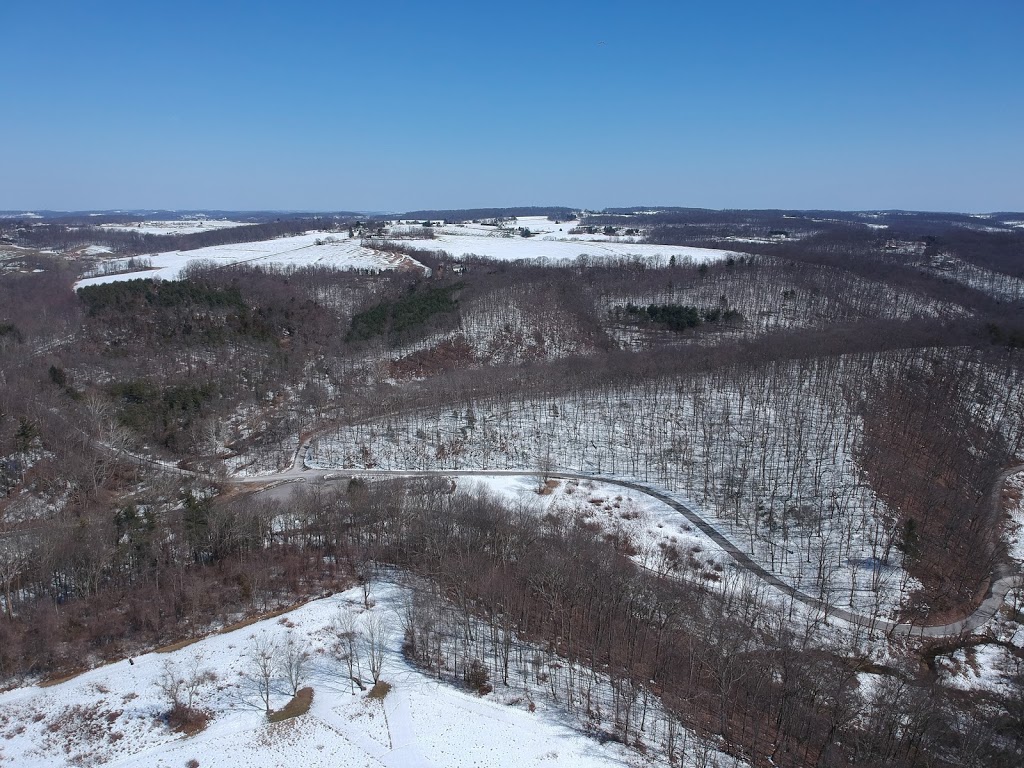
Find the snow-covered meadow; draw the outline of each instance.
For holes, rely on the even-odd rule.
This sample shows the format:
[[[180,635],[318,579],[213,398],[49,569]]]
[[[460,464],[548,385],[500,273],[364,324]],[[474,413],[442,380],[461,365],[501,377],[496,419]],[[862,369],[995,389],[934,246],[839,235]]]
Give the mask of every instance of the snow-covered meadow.
[[[205,766],[257,768],[285,765],[322,766],[463,767],[486,765],[522,766],[571,765],[583,768],[658,764],[659,749],[654,744],[646,757],[615,742],[601,743],[582,734],[581,724],[544,696],[545,686],[513,685],[483,697],[428,676],[406,661],[401,650],[405,589],[378,581],[370,589],[370,609],[364,607],[362,589],[313,601],[285,614],[212,636],[168,653],[150,653],[88,671],[72,679],[45,687],[27,686],[0,693],[0,764],[33,768],[58,765],[161,766]],[[260,646],[272,644],[279,650],[290,641],[310,654],[302,684],[315,689],[309,713],[278,723],[268,723],[254,662]],[[173,731],[162,717],[168,705],[159,683],[168,672],[187,679],[206,678],[196,689],[195,706],[211,716],[207,728],[192,737]],[[338,658],[339,629],[356,631],[365,641],[373,625],[382,632],[380,679],[392,686],[383,698],[368,695],[372,684],[365,650],[355,670],[361,689],[349,679],[347,662]],[[739,764],[690,736],[691,751],[682,764],[691,767],[696,755],[712,760],[704,765],[734,766]],[[274,674],[269,705],[278,710],[289,701],[291,692],[281,674]]]
[[[406,256],[378,251],[361,246],[359,241],[348,237],[346,233],[326,234],[315,231],[299,235],[262,241],[221,245],[185,251],[173,251],[146,256],[151,262],[154,269],[148,270],[87,278],[76,283],[76,288],[100,283],[143,278],[175,280],[190,262],[200,261],[222,266],[249,264],[282,268],[316,265],[336,269],[357,269],[375,271],[396,269],[404,265],[419,266]]]
[[[227,220],[200,218],[186,218],[186,219],[155,221],[143,221],[128,223],[111,223],[101,224],[99,228],[104,230],[132,232],[151,235],[178,235],[191,234],[247,226],[251,223]]]
[[[559,263],[573,261],[582,256],[593,259],[643,259],[652,263],[667,264],[672,257],[700,262],[728,258],[730,251],[674,246],[657,246],[635,242],[632,238],[611,238],[600,235],[567,235],[568,230],[577,222],[566,222],[561,233],[555,224],[541,217],[520,220],[517,225],[539,232],[537,236],[526,238],[517,235],[503,236],[495,228],[478,225],[451,225],[435,228],[436,239],[411,241],[416,248],[447,251],[455,260],[472,255],[501,260],[533,260]],[[87,278],[78,282],[76,287],[104,282],[142,278],[177,279],[188,262],[199,260],[223,266],[244,263],[284,268],[314,265],[336,269],[387,270],[402,268],[425,269],[409,256],[374,249],[343,231],[328,233],[313,231],[302,234],[262,241],[221,245],[184,251],[176,251],[146,255],[153,269]],[[401,238],[412,225],[398,224],[388,228],[387,237]],[[153,234],[167,234],[153,224]]]
[[[451,224],[434,227],[435,239],[422,241],[423,248],[444,250],[457,259],[478,256],[502,261],[531,260],[559,263],[575,261],[581,256],[598,261],[613,259],[640,259],[653,264],[666,265],[673,256],[677,261],[688,260],[698,263],[721,260],[738,254],[723,250],[681,246],[663,246],[639,242],[640,237],[621,237],[598,234],[571,234],[570,230],[579,226],[579,221],[554,222],[544,217],[522,217],[508,224],[505,230],[479,224]],[[515,233],[520,228],[529,229],[533,236],[525,238]],[[394,228],[400,233],[400,225]]]

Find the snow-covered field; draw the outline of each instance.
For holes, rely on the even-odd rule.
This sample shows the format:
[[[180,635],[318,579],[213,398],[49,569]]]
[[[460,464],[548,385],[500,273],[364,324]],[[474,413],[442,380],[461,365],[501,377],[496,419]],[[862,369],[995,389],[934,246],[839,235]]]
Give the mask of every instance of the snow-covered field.
[[[160,221],[143,221],[125,224],[102,224],[99,228],[114,231],[124,231],[137,232],[141,234],[164,235],[176,235],[191,234],[215,230],[246,226],[251,223],[233,221],[196,218],[189,219]]]
[[[344,233],[326,234],[314,231],[295,236],[262,241],[214,246],[192,250],[161,253],[148,256],[155,269],[145,271],[87,278],[76,283],[76,288],[99,283],[142,278],[177,279],[185,266],[190,262],[199,260],[222,266],[245,263],[283,267],[297,267],[316,265],[339,269],[361,269],[374,271],[392,269],[412,262],[407,257],[377,251],[363,247]]]
[[[505,236],[495,228],[477,224],[449,225],[434,228],[436,239],[423,241],[421,247],[446,251],[456,258],[462,258],[472,255],[507,261],[527,259],[561,262],[573,261],[582,256],[597,260],[639,258],[666,265],[673,255],[678,260],[686,259],[699,263],[723,259],[736,254],[722,250],[680,246],[665,246],[640,243],[629,237],[611,237],[600,234],[570,234],[570,230],[580,225],[578,221],[555,223],[544,217],[522,217],[509,224],[513,232],[519,228],[529,229],[534,235],[528,238],[513,234]]]
[[[994,643],[989,643],[960,649],[949,655],[936,658],[936,665],[940,680],[945,685],[965,691],[987,691],[1012,697],[1015,688],[1012,678],[1020,675],[1024,669],[1024,662],[1005,647]]]
[[[558,225],[541,217],[519,219],[515,226],[528,228],[540,234],[533,237],[499,236],[495,228],[478,225],[452,225],[434,228],[437,236],[434,240],[412,240],[412,246],[429,250],[443,250],[458,258],[474,255],[503,260],[534,260],[550,262],[574,261],[581,256],[597,260],[639,258],[666,265],[672,257],[700,262],[722,259],[733,254],[727,251],[677,246],[657,246],[598,235],[570,235],[566,233],[578,222],[568,222]],[[176,279],[189,261],[200,260],[222,265],[245,263],[272,265],[283,268],[316,265],[338,269],[390,270],[405,266],[423,267],[408,257],[367,248],[344,232],[327,234],[313,231],[300,235],[256,242],[232,244],[149,255],[153,265],[152,270],[87,278],[78,282],[76,287],[111,281],[144,278]],[[388,237],[400,238],[412,225],[400,224],[390,228]]]
[[[404,589],[379,582],[371,588],[372,608],[363,609],[361,589],[317,600],[284,615],[211,637],[171,653],[151,653],[90,671],[71,680],[44,688],[29,685],[0,695],[0,765],[25,766],[103,765],[148,768],[192,765],[249,768],[290,765],[412,768],[490,766],[616,766],[656,764],[657,757],[644,757],[614,742],[601,744],[581,734],[555,703],[546,701],[541,692],[529,697],[504,695],[502,686],[484,698],[442,683],[411,666],[400,652]],[[310,651],[307,684],[316,691],[309,713],[274,725],[267,722],[253,669],[256,642],[269,642],[281,646],[290,639]],[[383,699],[373,699],[348,681],[347,665],[336,658],[337,626],[344,614],[355,616],[356,627],[365,633],[372,621],[383,624],[385,641],[381,679],[393,686]],[[214,678],[199,687],[195,705],[212,715],[208,728],[190,738],[170,730],[161,715],[169,707],[157,683],[167,670],[186,678],[209,670]],[[282,679],[274,677],[270,707],[281,708],[291,697]],[[713,752],[711,765],[735,765],[732,760]],[[368,679],[365,655],[358,677]]]
[[[91,245],[81,249],[80,248],[79,254],[87,256],[101,256],[112,253],[111,249],[105,246],[97,245]]]

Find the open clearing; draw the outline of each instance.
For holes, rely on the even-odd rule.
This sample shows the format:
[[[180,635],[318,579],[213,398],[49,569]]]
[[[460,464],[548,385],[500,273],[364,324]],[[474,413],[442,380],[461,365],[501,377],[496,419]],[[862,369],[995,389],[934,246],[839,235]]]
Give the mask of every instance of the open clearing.
[[[226,220],[220,220],[196,218],[161,221],[145,221],[123,224],[101,224],[99,228],[114,231],[123,231],[154,235],[178,235],[191,234],[238,227],[249,226],[249,223]]]
[[[534,712],[523,697],[503,697],[500,690],[484,698],[439,682],[414,668],[402,657],[399,619],[404,591],[394,585],[374,584],[370,610],[364,610],[359,589],[309,603],[286,614],[208,638],[167,654],[153,653],[102,667],[50,687],[23,687],[0,694],[0,765],[47,766],[59,765],[182,766],[195,759],[199,766],[389,766],[398,767],[498,765],[513,766],[573,765],[581,768],[652,764],[649,760],[613,742],[602,744],[583,735],[541,697],[533,698]],[[311,710],[305,715],[280,723],[267,723],[249,658],[254,638],[283,643],[290,637],[307,645],[312,654],[308,684],[316,690]],[[368,696],[371,686],[364,660],[361,675],[365,691],[353,686],[332,651],[336,639],[331,623],[348,611],[363,625],[378,615],[388,629],[381,679],[392,687],[381,699]],[[198,704],[213,716],[207,729],[190,738],[170,730],[160,715],[167,707],[156,684],[168,665],[180,676],[210,669],[216,677],[199,692]],[[282,680],[273,685],[270,707],[280,710],[291,697]]]
[[[220,266],[245,263],[263,265],[273,265],[284,268],[318,265],[335,269],[360,269],[376,271],[398,268],[404,264],[418,266],[407,257],[378,251],[363,247],[355,240],[342,233],[330,235],[314,231],[295,236],[262,241],[230,244],[184,251],[173,251],[149,256],[154,269],[82,279],[75,288],[101,283],[142,278],[177,279],[186,265],[193,261],[204,261]]]
[[[679,261],[686,259],[699,263],[724,259],[735,254],[722,250],[680,246],[663,246],[636,242],[639,238],[606,236],[602,234],[569,234],[580,223],[576,221],[556,223],[544,217],[521,217],[513,223],[514,230],[519,228],[528,229],[535,235],[528,238],[498,231],[495,227],[469,223],[462,225],[450,225],[435,227],[435,239],[423,241],[421,247],[447,251],[456,259],[475,255],[498,260],[509,261],[524,259],[558,262],[573,261],[582,256],[597,260],[638,258],[664,265],[674,256]]]
[[[576,222],[557,224],[541,217],[519,219],[517,226],[539,233],[529,238],[501,235],[495,228],[472,224],[435,227],[435,239],[410,241],[415,248],[447,251],[455,260],[475,256],[506,261],[529,260],[556,262],[573,261],[581,257],[597,260],[640,259],[656,264],[666,264],[674,257],[679,261],[709,262],[727,258],[733,254],[727,251],[679,246],[660,246],[634,242],[629,238],[611,238],[600,235],[567,235]],[[230,244],[183,251],[166,252],[145,256],[152,262],[152,269],[86,278],[76,283],[76,288],[101,283],[142,278],[177,279],[188,262],[199,260],[222,266],[245,263],[285,268],[315,265],[338,269],[358,269],[375,271],[423,267],[410,257],[365,247],[360,239],[350,238],[346,232],[329,233],[311,231],[304,234],[262,241]],[[388,238],[400,239],[413,226],[400,224],[389,229]]]

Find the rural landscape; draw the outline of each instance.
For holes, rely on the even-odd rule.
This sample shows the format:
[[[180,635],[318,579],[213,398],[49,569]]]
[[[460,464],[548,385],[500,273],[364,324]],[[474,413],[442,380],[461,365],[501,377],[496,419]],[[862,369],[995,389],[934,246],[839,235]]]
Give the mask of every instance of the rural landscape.
[[[650,206],[593,210],[564,207],[421,210],[392,214],[217,211],[7,211],[0,223],[0,765],[257,766],[280,764],[386,766],[1019,766],[1024,746],[1024,213],[960,214],[895,211],[720,210]]]
[[[0,188],[0,768],[1019,768],[1024,765],[1024,6],[1020,0],[642,2],[390,2],[0,2],[3,55]]]

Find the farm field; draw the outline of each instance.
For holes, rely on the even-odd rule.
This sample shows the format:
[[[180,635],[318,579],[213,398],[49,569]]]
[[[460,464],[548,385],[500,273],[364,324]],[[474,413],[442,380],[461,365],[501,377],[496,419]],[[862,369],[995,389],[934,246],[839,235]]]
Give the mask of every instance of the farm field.
[[[264,241],[250,242],[155,254],[149,257],[153,269],[83,279],[76,283],[76,288],[109,282],[146,278],[169,280],[176,279],[187,264],[194,261],[203,261],[219,266],[246,264],[281,268],[309,266],[313,265],[343,270],[353,269],[375,271],[397,269],[401,267],[419,269],[423,268],[407,257],[380,252],[364,247],[344,234],[325,235],[319,232],[311,232],[306,234]]]
[[[217,230],[248,226],[248,222],[240,222],[218,219],[210,219],[191,218],[179,220],[157,221],[149,220],[132,223],[106,223],[100,225],[100,229],[156,235],[178,235],[191,234]]]
[[[570,230],[581,223],[575,220],[559,223],[553,222],[545,217],[520,217],[510,224],[511,229],[507,235],[498,232],[495,228],[477,224],[451,225],[434,227],[436,238],[422,242],[421,247],[444,250],[456,258],[475,256],[503,261],[532,260],[551,262],[571,262],[582,256],[598,262],[616,259],[638,259],[654,265],[665,265],[673,258],[701,263],[726,259],[735,253],[725,250],[675,246],[659,246],[641,242],[639,237],[612,237],[601,234],[571,234]],[[537,234],[527,238],[514,234],[520,227]]]
[[[416,248],[447,251],[454,260],[473,256],[504,261],[571,262],[582,256],[599,261],[618,259],[638,259],[654,265],[666,265],[672,258],[700,263],[728,258],[732,252],[681,246],[659,246],[601,236],[562,236],[554,223],[542,217],[522,218],[520,226],[535,228],[539,237],[498,236],[494,228],[474,225],[438,227],[436,239],[411,241]],[[175,279],[190,261],[202,261],[221,266],[247,264],[285,269],[308,266],[375,271],[401,269],[425,269],[413,258],[368,247],[345,232],[309,232],[302,235],[147,255],[153,269],[83,278],[75,287],[140,278]],[[411,225],[397,224],[388,231],[399,239]],[[201,231],[189,225],[187,231]],[[567,222],[566,230],[575,222]]]

